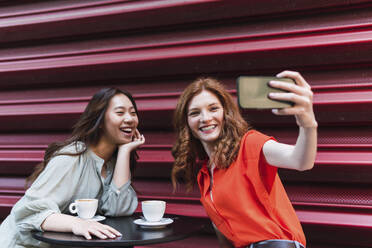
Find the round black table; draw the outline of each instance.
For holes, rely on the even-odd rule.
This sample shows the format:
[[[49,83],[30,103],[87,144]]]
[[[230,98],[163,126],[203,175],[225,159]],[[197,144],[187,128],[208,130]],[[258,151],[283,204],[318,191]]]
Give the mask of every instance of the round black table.
[[[133,223],[134,220],[140,218],[140,213],[127,217],[107,217],[102,223],[106,224],[114,228],[123,234],[123,236],[113,239],[99,239],[95,238],[88,240],[81,236],[77,236],[71,233],[49,232],[50,231],[42,232],[34,232],[33,237],[38,240],[54,245],[76,247],[132,247],[136,245],[145,245],[169,242],[187,238],[200,232],[206,226],[206,222],[200,219],[191,217],[175,215],[165,215],[164,217],[172,218],[174,222],[162,228],[156,229],[144,228]]]

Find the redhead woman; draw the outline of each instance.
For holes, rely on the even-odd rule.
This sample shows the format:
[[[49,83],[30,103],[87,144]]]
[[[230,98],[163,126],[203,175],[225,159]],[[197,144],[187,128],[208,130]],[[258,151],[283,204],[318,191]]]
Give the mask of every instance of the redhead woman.
[[[99,91],[92,98],[74,128],[71,137],[62,143],[53,143],[46,150],[43,162],[37,166],[36,171],[29,177],[30,186],[23,197],[15,204],[10,214],[0,226],[0,242],[2,247],[12,248],[31,247],[50,247],[46,243],[40,242],[31,237],[30,231],[35,230],[43,231],[70,232],[90,239],[94,236],[103,239],[121,236],[119,232],[111,227],[92,220],[85,220],[68,214],[68,205],[76,199],[85,198],[95,198],[99,200],[98,213],[108,216],[132,215],[137,206],[137,196],[131,185],[131,172],[135,166],[137,157],[136,149],[146,141],[137,129],[138,123],[137,108],[133,98],[128,92],[113,88],[107,88]]]
[[[292,169],[301,171],[311,169],[315,161],[317,142],[317,123],[314,116],[312,104],[312,98],[313,94],[309,85],[299,73],[291,71],[283,71],[276,76],[295,79],[296,85],[272,80],[269,85],[288,91],[284,93],[270,94],[269,98],[294,102],[292,107],[272,110],[275,115],[294,115],[299,129],[299,134],[295,145],[283,144],[270,137],[255,130],[246,123],[240,114],[238,107],[224,87],[216,80],[212,78],[202,78],[195,81],[184,90],[178,102],[175,113],[174,125],[177,132],[177,139],[172,151],[175,161],[172,173],[173,186],[177,186],[177,181],[182,178],[189,190],[198,182],[201,195],[201,201],[215,228],[219,242],[221,247],[280,248],[303,248],[306,244],[305,236],[299,221],[277,173],[278,168]]]

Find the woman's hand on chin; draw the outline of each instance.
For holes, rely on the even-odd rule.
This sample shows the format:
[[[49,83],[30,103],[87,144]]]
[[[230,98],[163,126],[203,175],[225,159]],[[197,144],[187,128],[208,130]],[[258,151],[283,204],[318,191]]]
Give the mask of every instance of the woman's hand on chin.
[[[134,136],[132,141],[128,143],[119,145],[119,152],[122,151],[126,151],[130,152],[136,149],[140,146],[145,143],[145,137],[136,129]]]

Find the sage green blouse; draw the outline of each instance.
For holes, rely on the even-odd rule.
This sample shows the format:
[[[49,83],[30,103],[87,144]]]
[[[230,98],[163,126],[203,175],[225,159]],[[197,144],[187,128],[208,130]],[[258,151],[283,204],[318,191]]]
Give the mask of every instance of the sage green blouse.
[[[95,198],[99,199],[98,214],[109,216],[116,216],[131,215],[137,207],[137,196],[131,185],[130,181],[118,189],[112,181],[115,163],[115,159],[111,159],[107,164],[107,178],[101,178],[101,171],[104,161],[88,148],[81,156],[62,155],[58,155],[52,158],[44,170],[26,192],[24,196],[15,204],[10,214],[3,222],[0,227],[0,246],[8,248],[35,247],[51,247],[47,244],[36,240],[32,238],[30,231],[35,230],[42,231],[41,225],[48,216],[54,213],[59,213],[70,214],[68,208],[70,203],[79,198]],[[84,148],[84,144],[80,142],[78,143],[69,145],[62,149],[60,153],[74,153]]]

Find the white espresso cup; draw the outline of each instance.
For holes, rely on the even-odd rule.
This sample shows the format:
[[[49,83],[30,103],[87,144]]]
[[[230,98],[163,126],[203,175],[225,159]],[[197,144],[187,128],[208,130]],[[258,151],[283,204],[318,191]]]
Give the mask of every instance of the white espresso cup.
[[[98,199],[78,199],[69,205],[69,211],[73,214],[77,213],[80,218],[85,219],[90,219],[94,217],[96,213],[98,206]]]
[[[166,207],[166,203],[165,201],[155,200],[150,200],[146,201],[142,201],[142,211],[146,221],[151,222],[156,222],[161,220],[164,214]]]

